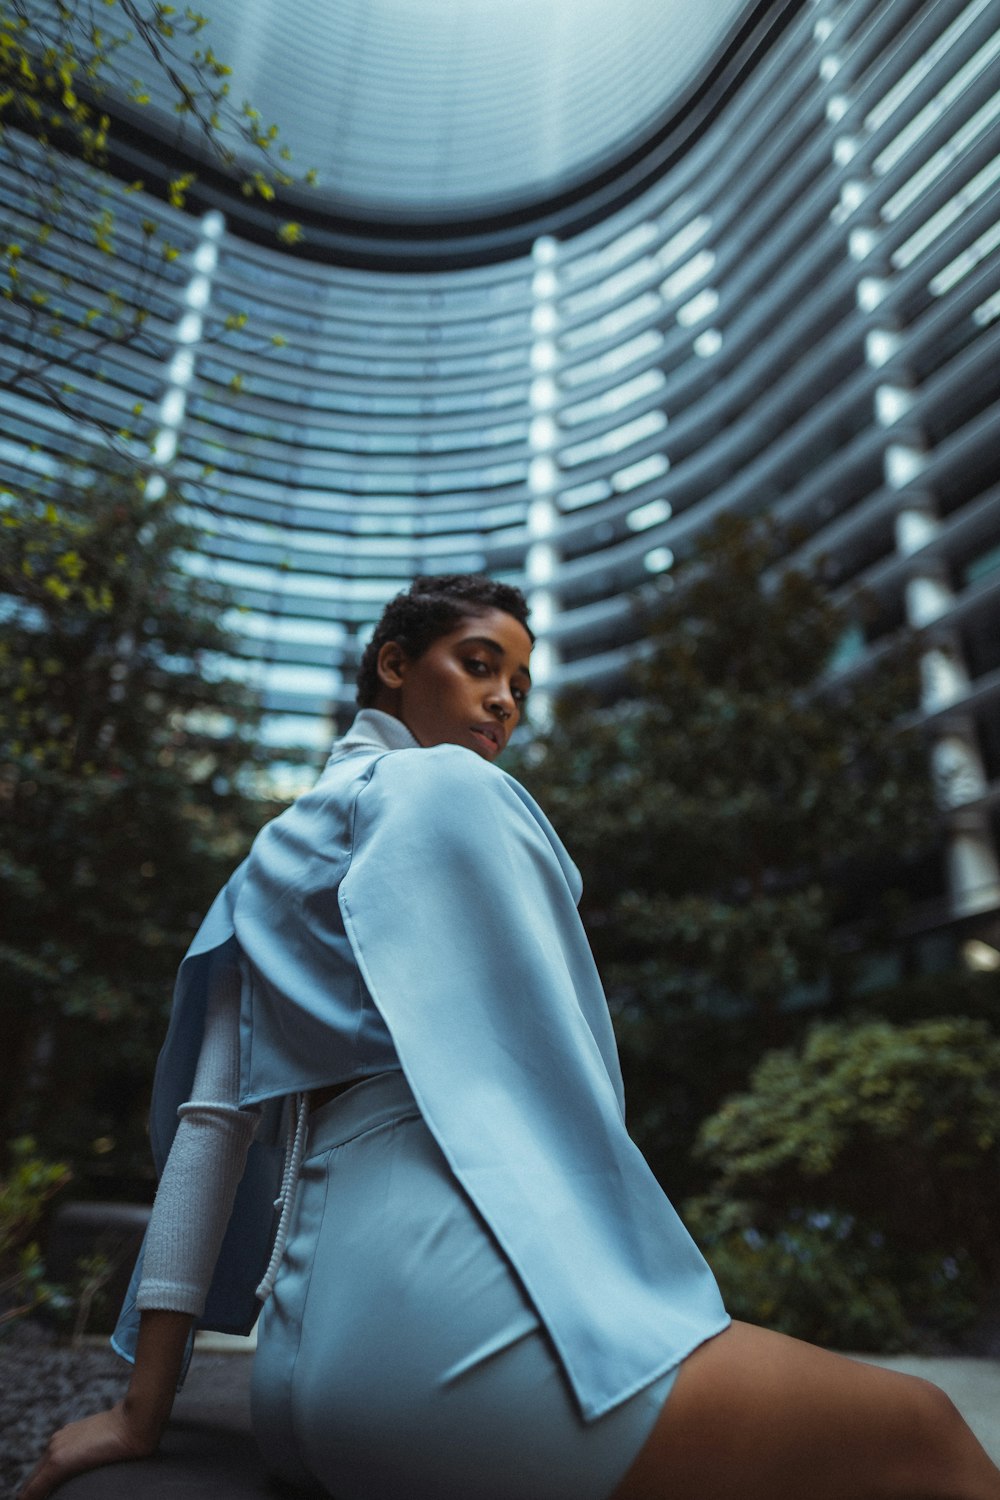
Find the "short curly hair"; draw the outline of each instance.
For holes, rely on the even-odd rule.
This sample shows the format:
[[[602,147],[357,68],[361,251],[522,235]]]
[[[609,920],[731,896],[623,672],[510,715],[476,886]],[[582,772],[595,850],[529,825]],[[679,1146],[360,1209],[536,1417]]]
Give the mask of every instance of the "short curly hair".
[[[462,619],[492,609],[502,610],[520,622],[534,641],[528,622],[528,605],[522,590],[477,574],[422,575],[415,578],[408,590],[397,595],[388,603],[362,656],[357,675],[356,702],[362,708],[373,706],[379,687],[377,660],[382,646],[389,641],[397,641],[411,660],[417,659],[439,638],[454,629]]]

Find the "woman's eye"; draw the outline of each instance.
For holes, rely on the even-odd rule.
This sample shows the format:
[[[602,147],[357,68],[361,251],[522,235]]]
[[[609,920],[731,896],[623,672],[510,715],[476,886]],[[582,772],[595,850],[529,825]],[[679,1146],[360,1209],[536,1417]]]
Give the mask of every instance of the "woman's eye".
[[[475,675],[480,676],[488,675],[489,667],[487,663],[481,659],[471,658],[467,658],[464,663],[467,669]]]
[[[511,691],[515,702],[522,705],[527,699],[528,694],[526,690],[520,687],[514,686]]]

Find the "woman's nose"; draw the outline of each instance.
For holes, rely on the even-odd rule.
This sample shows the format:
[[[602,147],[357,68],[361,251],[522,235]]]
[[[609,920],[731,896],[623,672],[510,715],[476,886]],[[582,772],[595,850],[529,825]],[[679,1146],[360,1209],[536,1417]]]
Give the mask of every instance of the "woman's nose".
[[[492,695],[488,704],[489,711],[493,714],[502,722],[509,718],[514,710],[514,701],[509,692],[497,691]]]

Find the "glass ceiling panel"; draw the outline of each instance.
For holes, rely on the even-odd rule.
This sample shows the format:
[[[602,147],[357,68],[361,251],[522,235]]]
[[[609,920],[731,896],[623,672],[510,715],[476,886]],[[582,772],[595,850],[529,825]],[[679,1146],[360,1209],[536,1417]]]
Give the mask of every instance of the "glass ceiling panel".
[[[232,98],[252,100],[278,127],[298,169],[316,168],[320,192],[336,210],[371,217],[424,219],[509,209],[579,183],[649,136],[672,115],[755,6],[747,0],[714,0],[709,6],[685,0],[431,0],[299,0],[293,10],[272,0],[212,0],[210,26],[203,39],[232,70]],[[140,70],[172,136],[177,118],[146,65]]]

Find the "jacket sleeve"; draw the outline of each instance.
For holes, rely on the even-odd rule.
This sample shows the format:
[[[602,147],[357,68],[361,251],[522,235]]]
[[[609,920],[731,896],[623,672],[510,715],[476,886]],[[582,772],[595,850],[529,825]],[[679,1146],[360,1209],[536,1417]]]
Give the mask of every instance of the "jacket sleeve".
[[[339,890],[340,909],[358,966],[390,1033],[424,1118],[455,1174],[512,1263],[550,1333],[585,1417],[595,1417],[662,1373],[727,1320],[711,1274],[625,1130],[619,1066],[608,1009],[576,908],[572,868],[540,811],[513,780],[464,749],[447,746],[383,756],[356,801],[351,862]]]

